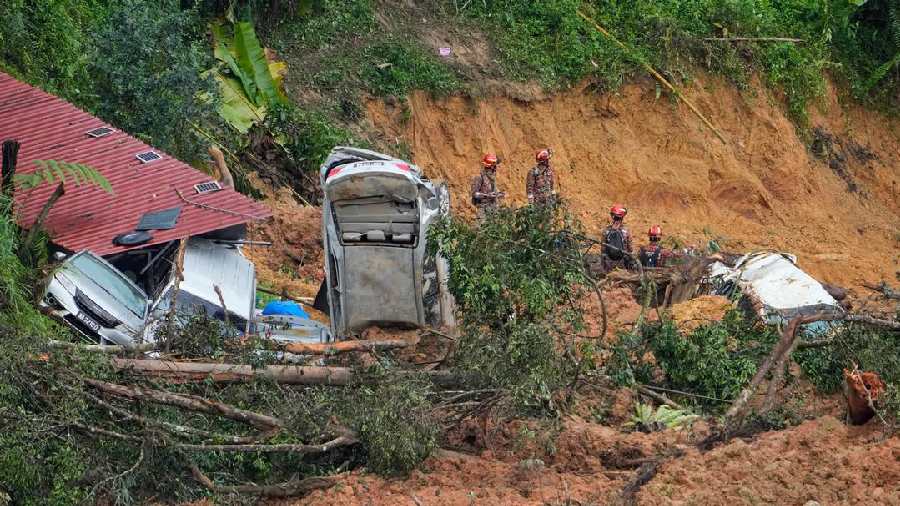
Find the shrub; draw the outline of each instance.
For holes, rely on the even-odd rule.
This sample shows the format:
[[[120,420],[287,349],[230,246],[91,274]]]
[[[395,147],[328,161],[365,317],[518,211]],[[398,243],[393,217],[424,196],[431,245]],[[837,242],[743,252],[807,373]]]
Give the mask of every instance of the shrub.
[[[430,382],[424,378],[397,376],[384,369],[376,372],[376,381],[369,380],[353,388],[350,396],[343,401],[348,412],[349,425],[357,431],[366,454],[367,468],[375,473],[390,475],[408,473],[420,464],[437,447],[438,425],[431,415],[431,404],[428,397],[431,391]],[[357,408],[365,406],[363,410]]]
[[[452,360],[456,367],[473,375],[476,381],[486,386],[504,389],[510,393],[516,407],[535,412],[553,412],[552,397],[586,360],[579,361],[576,357],[584,350],[576,350],[571,336],[583,329],[582,312],[574,304],[582,298],[589,283],[583,264],[579,243],[575,238],[580,227],[563,207],[528,206],[520,209],[502,209],[489,215],[478,227],[455,217],[431,228],[429,240],[432,248],[446,257],[450,265],[449,287],[463,316],[463,332]]]
[[[94,83],[88,68],[92,46],[92,30],[107,14],[107,2],[103,0],[7,0],[0,3],[0,18],[3,22],[0,26],[0,66],[5,67],[20,77],[40,85],[51,92],[58,93],[80,104],[95,104]]]
[[[422,49],[408,41],[391,38],[368,47],[364,55],[366,63],[362,75],[362,79],[373,93],[380,95],[404,96],[410,91],[416,89],[425,90],[440,94],[445,94],[455,90],[460,86],[458,79],[450,69],[437,60],[436,56],[428,54]]]
[[[653,372],[657,366],[664,374],[663,386],[702,395],[697,402],[709,408],[722,406],[717,400],[733,400],[749,382],[764,357],[769,354],[778,337],[772,329],[746,320],[737,309],[727,313],[722,321],[709,323],[698,328],[688,335],[682,335],[671,320],[644,325],[636,334],[623,336],[613,350],[613,358],[608,368],[612,377],[622,383],[633,381],[645,383],[656,383]],[[652,358],[647,353],[652,352]]]
[[[96,91],[100,98],[95,109],[98,114],[123,129],[189,162],[198,161],[206,149],[192,126],[216,123],[215,100],[217,89],[211,77],[203,77],[202,73],[212,66],[211,56],[204,43],[203,25],[192,10],[181,11],[178,1],[168,0],[152,3],[133,0],[123,0],[114,4],[109,16],[96,32],[95,51],[89,65]]]

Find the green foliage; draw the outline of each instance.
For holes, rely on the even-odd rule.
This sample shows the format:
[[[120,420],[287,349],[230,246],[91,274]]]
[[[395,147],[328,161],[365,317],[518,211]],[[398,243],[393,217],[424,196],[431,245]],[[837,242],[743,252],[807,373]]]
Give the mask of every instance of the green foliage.
[[[585,361],[577,362],[574,346],[567,338],[583,328],[582,312],[574,307],[574,301],[580,300],[588,283],[581,256],[580,244],[572,238],[579,226],[563,207],[528,206],[520,209],[501,209],[491,214],[477,227],[454,217],[432,227],[429,239],[431,247],[447,258],[450,265],[449,286],[463,318],[463,335],[458,341],[453,360],[455,367],[470,373],[484,385],[498,387],[510,392],[517,407],[537,412],[554,411],[552,396]]]
[[[416,89],[427,90],[436,93],[448,93],[459,88],[460,84],[456,77],[450,69],[437,60],[436,56],[427,53],[422,49],[410,43],[408,39],[390,38],[368,47],[363,54],[366,63],[361,77],[371,91],[379,95],[405,96],[409,91]]]
[[[679,430],[685,428],[700,417],[687,410],[672,408],[666,405],[662,405],[654,410],[652,405],[637,403],[635,406],[635,413],[625,425],[644,432],[651,432],[669,429]]]
[[[653,370],[657,365],[665,375],[665,386],[701,395],[712,399],[699,398],[700,403],[711,408],[721,406],[715,399],[728,400],[735,398],[756,372],[758,365],[778,339],[777,334],[770,328],[747,321],[737,309],[729,312],[721,322],[711,322],[696,329],[689,336],[682,335],[670,320],[643,326],[638,335],[624,336],[614,349],[613,358],[609,367],[611,376],[621,381],[653,382]],[[647,351],[652,352],[655,362],[647,362]]]
[[[250,22],[242,21],[234,24],[231,28],[233,35],[221,24],[211,24],[215,47],[214,56],[224,64],[213,71],[222,93],[222,100],[218,108],[219,115],[241,133],[247,133],[250,127],[264,120],[267,107],[287,102],[281,87],[281,74],[285,67],[284,63],[270,61],[258,40],[253,26]]]
[[[33,335],[45,335],[55,331],[51,321],[36,310],[32,302],[35,283],[39,282],[38,275],[23,265],[17,254],[20,230],[6,211],[11,207],[4,197],[0,195],[0,331],[12,328]]]
[[[91,31],[107,13],[107,0],[6,0],[0,3],[0,18],[3,22],[0,26],[0,66],[13,73],[40,85],[51,92],[60,93],[79,103],[91,103],[95,101],[92,76],[88,68],[92,44]]]
[[[65,162],[54,160],[35,160],[36,170],[31,173],[17,173],[14,177],[14,182],[19,189],[27,191],[43,184],[64,183],[69,180],[77,186],[84,184],[94,185],[109,193],[113,193],[113,188],[107,179],[96,169],[85,164]]]
[[[620,0],[519,2],[510,0],[469,3],[465,13],[487,24],[489,34],[497,45],[506,76],[518,79],[537,79],[549,87],[563,86],[585,77],[591,77],[603,88],[616,88],[632,75],[643,73],[638,64],[646,61],[674,81],[688,78],[692,70],[698,67],[723,74],[740,87],[745,86],[753,72],[758,72],[785,94],[791,115],[802,125],[806,124],[806,106],[824,91],[824,72],[836,58],[843,63],[837,68],[860,90],[869,78],[880,79],[874,69],[893,58],[898,49],[889,33],[899,33],[900,24],[892,24],[894,32],[878,22],[897,10],[889,0],[870,1],[860,8],[846,0]],[[579,8],[584,11],[631,49],[627,52],[622,50],[576,14]],[[763,41],[723,41],[703,40],[710,37],[789,37],[805,39],[802,43]]]
[[[296,88],[312,88],[331,102],[336,113],[348,120],[356,120],[353,103],[358,101],[358,95],[363,92],[384,96],[403,96],[413,89],[422,89],[442,95],[461,88],[461,82],[455,73],[408,33],[386,31],[380,28],[375,19],[375,7],[371,1],[323,0],[321,8],[315,9],[308,15],[281,20],[271,31],[272,45],[287,58],[291,68],[303,68],[305,72],[291,76]]]
[[[377,381],[372,382],[371,377],[352,389],[348,399],[342,400],[346,405],[350,424],[358,433],[366,454],[368,469],[376,473],[389,475],[409,473],[437,448],[438,426],[430,413],[431,406],[428,396],[431,391],[431,384],[426,378],[400,377],[380,368],[374,372]],[[359,406],[365,406],[365,410],[358,410]]]
[[[95,51],[89,65],[95,91],[101,97],[94,109],[99,115],[132,134],[140,136],[150,143],[188,161],[198,160],[205,151],[204,144],[189,125],[214,123],[216,100],[199,100],[200,96],[217,97],[216,88],[211,77],[201,75],[211,64],[211,58],[201,42],[203,25],[192,10],[181,11],[179,2],[171,0],[150,3],[136,0],[120,0],[113,3],[110,14],[98,28],[94,41]]]
[[[304,109],[289,105],[276,105],[270,111],[266,121],[266,126],[273,134],[276,140],[289,156],[290,161],[296,169],[314,173],[333,147],[344,144],[350,141],[350,133],[346,130],[337,126],[322,113],[314,110]]]
[[[794,356],[807,378],[822,392],[829,393],[839,392],[843,384],[843,368],[852,370],[855,363],[861,370],[877,372],[886,383],[895,387],[900,386],[900,357],[896,351],[900,345],[900,334],[860,324],[846,324],[834,329],[831,334],[832,345],[805,349],[797,351]]]

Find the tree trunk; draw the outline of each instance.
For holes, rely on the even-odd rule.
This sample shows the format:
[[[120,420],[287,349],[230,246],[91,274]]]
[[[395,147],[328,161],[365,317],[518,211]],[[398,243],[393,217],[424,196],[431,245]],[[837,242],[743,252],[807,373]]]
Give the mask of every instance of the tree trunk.
[[[408,347],[413,344],[404,340],[349,340],[332,343],[290,343],[283,346],[284,351],[298,354],[315,355],[331,355],[346,352],[354,352],[377,351]]]
[[[284,426],[284,422],[277,418],[262,414],[249,411],[208,399],[191,395],[177,394],[161,390],[147,389],[141,387],[120,385],[93,379],[85,379],[84,383],[107,394],[129,399],[147,401],[155,403],[174,406],[193,411],[216,415],[242,422],[261,429],[267,429],[280,428]]]
[[[285,365],[270,365],[255,369],[249,365],[218,363],[184,362],[113,358],[112,363],[115,369],[183,382],[207,381],[220,382],[245,382],[257,378],[263,378],[283,384],[323,385],[332,386],[347,386],[356,378],[351,368],[342,367],[303,366]],[[441,386],[455,385],[460,383],[460,377],[452,372],[443,371],[409,371],[409,374],[424,374],[434,383]]]
[[[20,145],[16,140],[5,140],[2,145],[2,174],[2,180],[0,180],[0,190],[3,196],[12,199],[14,190],[13,181],[13,177],[15,174],[17,162],[17,157]],[[11,201],[9,204],[11,210]]]
[[[35,220],[31,226],[24,240],[20,246],[20,257],[31,249],[38,232],[42,227],[51,209],[59,199],[63,196],[65,191],[63,182],[60,182],[43,207]]]

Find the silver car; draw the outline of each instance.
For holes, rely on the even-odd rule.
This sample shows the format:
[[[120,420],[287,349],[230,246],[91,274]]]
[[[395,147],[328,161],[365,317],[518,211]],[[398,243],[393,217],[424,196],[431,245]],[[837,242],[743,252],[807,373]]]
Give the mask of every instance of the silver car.
[[[148,317],[148,300],[146,294],[133,282],[102,258],[88,251],[82,251],[66,259],[55,272],[49,282],[41,304],[49,312],[89,338],[102,344],[114,344],[129,346],[141,341]]]
[[[445,184],[435,184],[425,177],[419,167],[402,160],[368,150],[336,146],[321,167],[320,178],[324,194],[323,211],[323,236],[326,255],[326,289],[333,336],[342,337],[360,331],[371,325],[414,327],[440,323],[447,310],[441,306],[440,284],[437,277],[439,259],[427,254],[426,236],[429,225],[449,212],[449,195]]]

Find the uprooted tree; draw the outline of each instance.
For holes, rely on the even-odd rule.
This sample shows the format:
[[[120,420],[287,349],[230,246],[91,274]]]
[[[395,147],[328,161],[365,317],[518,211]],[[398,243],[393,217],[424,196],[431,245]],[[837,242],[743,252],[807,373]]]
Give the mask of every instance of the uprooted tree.
[[[0,217],[0,335],[0,487],[18,504],[75,504],[106,498],[124,503],[152,496],[160,500],[191,500],[208,494],[281,496],[300,495],[336,484],[342,472],[362,467],[383,474],[404,473],[418,466],[441,442],[441,430],[469,417],[511,414],[554,418],[565,412],[579,387],[596,382],[630,384],[654,401],[676,404],[659,392],[667,392],[697,412],[721,412],[746,389],[760,386],[753,376],[778,379],[798,341],[794,332],[776,333],[732,313],[721,322],[711,322],[686,335],[667,320],[643,323],[610,348],[590,332],[584,316],[594,310],[602,320],[599,288],[584,264],[590,245],[564,207],[529,207],[516,210],[502,209],[477,227],[454,218],[434,227],[429,242],[452,264],[450,285],[459,305],[462,324],[459,335],[441,337],[451,345],[445,358],[424,368],[406,363],[396,353],[407,346],[399,341],[371,341],[293,349],[254,338],[238,340],[215,319],[196,314],[171,330],[155,361],[139,356],[146,348],[87,346],[67,341],[65,332],[37,314],[26,299],[28,275],[14,253],[17,234],[8,217]],[[896,333],[880,334],[877,340],[837,333],[826,345],[801,350],[801,366],[827,379],[852,359],[879,371],[887,383],[888,400],[896,396],[897,368],[887,368],[885,346],[896,345]],[[311,359],[336,360],[340,365],[281,364],[290,349]],[[376,359],[366,368],[341,354],[362,352]],[[644,426],[666,425],[649,418]]]

